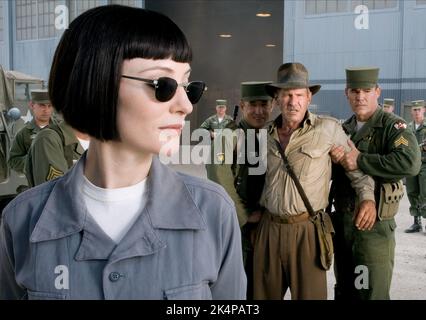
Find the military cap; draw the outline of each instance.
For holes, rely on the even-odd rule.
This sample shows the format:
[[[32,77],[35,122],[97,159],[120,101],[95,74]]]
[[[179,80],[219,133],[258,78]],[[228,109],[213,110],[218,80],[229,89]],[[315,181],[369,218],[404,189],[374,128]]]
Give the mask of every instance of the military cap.
[[[277,89],[290,89],[309,88],[313,95],[321,89],[321,85],[315,84],[310,84],[309,81],[308,71],[303,64],[295,62],[282,64],[279,68],[277,74],[277,82],[268,85],[267,84],[265,88],[268,94],[272,97],[274,97]]]
[[[262,81],[264,82],[257,81],[254,81],[250,82],[242,82],[241,85],[241,96],[242,100],[247,101],[266,100],[270,100],[272,99],[270,95],[266,92],[265,85],[270,84],[273,82],[271,81]]]
[[[361,67],[357,68],[346,68],[346,80],[347,88],[366,89],[375,87],[378,83],[379,68],[375,67]]]
[[[227,106],[227,100],[222,99],[218,99],[217,101],[216,99],[216,106]]]
[[[412,101],[411,104],[411,108],[412,110],[416,109],[420,109],[424,107],[425,107],[425,101],[423,100],[415,100],[417,101]]]
[[[42,89],[40,90],[32,90],[31,93],[31,100],[33,103],[42,104],[51,104],[48,92],[46,89]]]
[[[385,98],[383,104],[383,106],[394,106],[394,99],[389,98]]]

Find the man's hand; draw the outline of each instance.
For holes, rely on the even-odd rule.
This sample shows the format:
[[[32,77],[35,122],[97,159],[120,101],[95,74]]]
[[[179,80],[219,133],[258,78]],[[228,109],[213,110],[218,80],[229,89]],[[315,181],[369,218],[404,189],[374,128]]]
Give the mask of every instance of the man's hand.
[[[374,201],[370,200],[366,200],[361,202],[360,207],[357,213],[354,215],[355,225],[359,230],[371,230],[376,220],[377,214],[375,203]]]
[[[351,149],[352,150],[344,154],[343,158],[341,159],[340,163],[344,168],[347,171],[352,171],[358,169],[357,160],[360,153],[354,144],[351,140],[348,140],[348,144]]]
[[[345,150],[343,146],[337,146],[333,145],[329,153],[332,161],[334,164],[338,164],[343,158],[345,154]]]
[[[215,139],[216,137],[216,132],[212,131],[210,131],[210,133],[211,139]]]
[[[262,216],[262,212],[259,210],[255,211],[253,211],[250,215],[247,220],[248,223],[258,223],[260,220]]]

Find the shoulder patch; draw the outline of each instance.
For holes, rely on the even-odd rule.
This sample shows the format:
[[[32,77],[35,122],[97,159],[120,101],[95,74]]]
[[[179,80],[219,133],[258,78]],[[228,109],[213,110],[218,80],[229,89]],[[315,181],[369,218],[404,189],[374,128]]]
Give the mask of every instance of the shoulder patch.
[[[394,141],[394,143],[395,147],[399,147],[400,145],[404,145],[408,147],[409,145],[409,143],[407,139],[406,139],[401,135],[398,139]]]
[[[46,181],[49,181],[62,176],[65,173],[55,168],[51,165],[50,164],[48,173],[46,177]]]
[[[402,129],[406,129],[407,128],[407,124],[403,122],[399,121],[400,122],[396,122],[394,125],[394,127],[398,130]]]
[[[317,118],[326,120],[330,120],[336,123],[341,124],[341,120],[340,122],[338,119],[331,116],[325,115],[317,115],[316,114]]]
[[[224,164],[223,163],[225,159],[225,154],[223,153],[217,153],[217,160],[220,164]]]

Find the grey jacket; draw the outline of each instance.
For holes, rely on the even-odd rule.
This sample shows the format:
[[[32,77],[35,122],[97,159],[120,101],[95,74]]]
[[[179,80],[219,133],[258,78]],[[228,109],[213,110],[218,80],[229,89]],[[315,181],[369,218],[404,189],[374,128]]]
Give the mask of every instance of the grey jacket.
[[[148,198],[147,205],[135,223],[119,244],[115,244],[99,227],[87,211],[82,198],[81,190],[85,157],[85,153],[78,163],[64,176],[31,189],[19,195],[4,210],[0,231],[0,299],[245,299],[246,279],[243,267],[240,234],[234,204],[220,186],[205,180],[174,172],[154,158],[147,182]]]

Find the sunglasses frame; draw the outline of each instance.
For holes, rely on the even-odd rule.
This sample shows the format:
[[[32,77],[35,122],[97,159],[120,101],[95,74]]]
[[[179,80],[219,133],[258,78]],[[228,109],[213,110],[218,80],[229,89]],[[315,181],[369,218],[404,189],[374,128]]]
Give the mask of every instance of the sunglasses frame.
[[[125,75],[122,75],[123,79],[124,78],[140,81],[145,83],[149,85],[155,89],[155,95],[156,99],[160,102],[166,102],[171,100],[174,96],[179,86],[183,87],[188,95],[189,91],[188,92],[188,87],[192,84],[202,84],[203,88],[199,96],[195,101],[191,101],[190,97],[188,96],[188,98],[192,104],[196,104],[200,99],[202,96],[203,92],[207,90],[207,88],[204,82],[200,81],[193,81],[186,83],[180,83],[179,85],[175,79],[168,77],[161,77],[157,79],[153,80],[154,79],[148,79],[137,77]],[[161,80],[162,79],[168,79],[165,81],[173,80],[176,85],[176,86],[173,93],[169,98],[165,100],[163,99],[159,99],[159,93],[158,95],[159,84]]]

